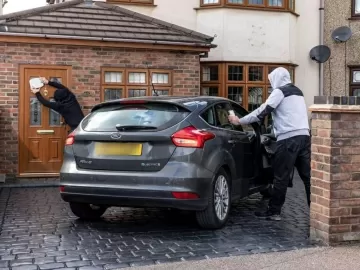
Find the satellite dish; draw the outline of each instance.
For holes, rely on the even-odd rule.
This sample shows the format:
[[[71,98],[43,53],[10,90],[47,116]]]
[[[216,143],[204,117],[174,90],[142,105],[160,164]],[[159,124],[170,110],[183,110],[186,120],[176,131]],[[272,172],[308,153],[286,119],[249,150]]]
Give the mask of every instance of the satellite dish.
[[[343,26],[336,29],[332,32],[332,37],[334,41],[339,42],[344,42],[348,41],[351,37],[352,36],[352,32],[350,28],[346,26]]]
[[[330,57],[331,53],[331,51],[329,47],[324,45],[320,45],[311,49],[310,54],[310,58],[315,61],[319,63],[323,63],[327,61]]]

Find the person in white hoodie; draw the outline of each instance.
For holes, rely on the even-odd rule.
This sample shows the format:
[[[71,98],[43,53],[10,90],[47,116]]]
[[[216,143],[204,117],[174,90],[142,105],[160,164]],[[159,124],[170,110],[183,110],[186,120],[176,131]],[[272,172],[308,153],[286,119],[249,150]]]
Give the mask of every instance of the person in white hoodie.
[[[262,212],[256,212],[255,215],[271,220],[281,220],[281,210],[285,200],[291,172],[296,167],[301,178],[304,183],[307,197],[307,201],[310,206],[311,150],[311,143],[307,109],[304,97],[302,91],[292,84],[288,70],[284,68],[280,67],[269,74],[269,80],[273,89],[270,95],[264,104],[254,111],[240,119],[233,115],[229,115],[229,121],[235,125],[250,124],[256,122],[263,122],[267,115],[272,114],[274,133],[277,139],[277,142],[273,165],[274,169],[274,178],[273,193],[266,211]]]

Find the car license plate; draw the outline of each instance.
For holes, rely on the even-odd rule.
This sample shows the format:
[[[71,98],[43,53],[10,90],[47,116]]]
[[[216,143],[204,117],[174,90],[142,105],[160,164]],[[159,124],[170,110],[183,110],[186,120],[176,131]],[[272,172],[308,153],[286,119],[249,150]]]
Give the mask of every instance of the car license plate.
[[[96,142],[95,145],[95,154],[101,156],[141,156],[142,154],[142,144],[134,143],[108,143]]]

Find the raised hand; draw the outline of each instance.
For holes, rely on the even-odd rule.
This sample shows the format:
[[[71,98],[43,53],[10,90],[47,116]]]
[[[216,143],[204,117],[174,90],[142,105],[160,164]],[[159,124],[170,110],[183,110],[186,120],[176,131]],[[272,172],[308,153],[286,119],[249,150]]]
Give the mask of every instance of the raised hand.
[[[31,92],[34,94],[38,93],[39,91],[40,93],[40,89],[38,88],[31,88]]]
[[[40,79],[44,84],[48,84],[49,81],[44,77],[40,77]]]

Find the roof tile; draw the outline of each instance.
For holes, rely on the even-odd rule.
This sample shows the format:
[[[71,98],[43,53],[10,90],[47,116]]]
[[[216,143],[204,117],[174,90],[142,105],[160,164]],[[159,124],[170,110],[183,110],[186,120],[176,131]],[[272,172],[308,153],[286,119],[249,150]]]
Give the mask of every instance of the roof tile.
[[[214,46],[211,43],[213,38],[209,36],[169,23],[113,5],[101,2],[95,2],[84,4],[84,0],[74,0],[68,2],[0,16],[0,26],[8,26],[2,27],[0,31],[6,31],[27,34],[47,34],[76,37],[101,38],[129,39],[142,41],[145,40],[155,42],[175,42],[187,43],[191,46]]]

